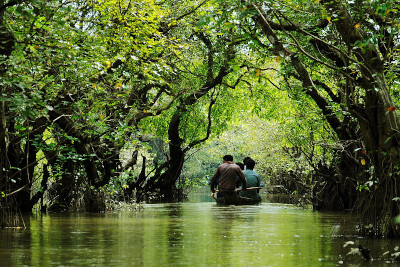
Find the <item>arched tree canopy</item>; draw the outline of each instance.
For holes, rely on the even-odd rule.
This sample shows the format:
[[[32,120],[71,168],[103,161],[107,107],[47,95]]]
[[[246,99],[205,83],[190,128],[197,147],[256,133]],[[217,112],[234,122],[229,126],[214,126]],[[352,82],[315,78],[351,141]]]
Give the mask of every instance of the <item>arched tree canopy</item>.
[[[194,170],[194,153],[203,147],[202,168],[211,171],[215,166],[213,151],[231,152],[240,157],[252,154],[267,177],[278,176],[290,169],[301,176],[302,190],[308,190],[315,208],[354,210],[362,213],[363,223],[374,226],[375,232],[397,235],[396,227],[391,218],[399,214],[397,182],[400,154],[399,118],[395,107],[400,98],[398,92],[399,14],[396,1],[345,1],[333,0],[299,1],[164,1],[148,0],[46,1],[0,0],[0,189],[2,206],[17,206],[23,210],[31,210],[36,203],[53,210],[76,209],[95,211],[104,209],[106,199],[130,198],[139,201],[154,197],[165,200],[180,199],[185,184],[193,185],[196,177],[188,170]],[[227,142],[226,131],[234,142]]]

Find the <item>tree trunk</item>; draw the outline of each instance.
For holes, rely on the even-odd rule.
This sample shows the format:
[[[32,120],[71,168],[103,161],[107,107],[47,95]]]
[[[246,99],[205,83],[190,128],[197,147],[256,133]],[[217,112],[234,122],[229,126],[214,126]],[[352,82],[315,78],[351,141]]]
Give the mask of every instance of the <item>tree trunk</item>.
[[[76,175],[77,163],[72,160],[67,160],[62,166],[62,173],[60,181],[56,183],[56,201],[50,206],[50,211],[65,211],[69,209],[73,209],[73,201],[75,200],[75,204],[77,203],[77,199],[73,199],[79,194],[76,193],[78,190],[77,186],[75,182]],[[75,195],[74,194],[75,191]]]
[[[183,139],[181,138],[179,133],[182,113],[179,111],[173,115],[169,125],[168,136],[170,141],[169,146],[169,153],[170,157],[168,170],[164,173],[162,179],[160,179],[160,186],[159,186],[164,198],[166,201],[175,199],[176,201],[178,197],[176,183],[181,173],[183,167],[184,159],[185,154],[182,149],[182,145]]]
[[[15,215],[12,210],[17,210],[12,208],[12,197],[4,197],[5,194],[8,194],[11,187],[9,174],[10,166],[8,160],[8,140],[6,114],[6,102],[2,100],[0,102],[0,195],[0,221],[1,227],[9,226],[10,222],[12,225],[12,220],[8,220]],[[14,45],[15,39],[12,33],[5,27],[4,14],[5,9],[1,9],[0,13],[0,78],[4,77],[7,71],[7,65],[6,63],[8,58],[14,49]],[[0,95],[6,93],[2,84],[0,86]],[[0,6],[3,6],[5,2],[4,0],[0,0]]]
[[[400,214],[400,202],[395,200],[400,194],[400,184],[397,182],[400,178],[400,174],[397,170],[400,162],[400,138],[399,119],[396,111],[390,107],[395,107],[390,97],[388,89],[383,77],[380,82],[376,81],[375,85],[380,87],[378,91],[372,89],[367,92],[365,108],[355,110],[354,114],[358,116],[363,142],[366,148],[367,153],[364,158],[366,165],[364,170],[370,174],[370,179],[364,182],[371,182],[371,186],[368,187],[369,194],[361,194],[357,202],[356,209],[360,211],[362,215],[362,221],[364,225],[372,225],[374,230],[364,232],[372,235],[383,234],[395,237],[400,236],[400,232],[392,219]]]
[[[163,164],[158,168],[159,170],[146,184],[144,188],[144,192],[154,193],[158,192],[161,201],[177,201],[177,192],[176,183],[181,173],[184,161],[185,154],[182,149],[182,145],[183,139],[181,139],[179,131],[180,127],[182,112],[176,111],[172,117],[169,124],[168,136],[170,141],[169,144],[169,153],[170,157],[167,162]],[[161,175],[160,171],[164,169],[166,170]]]

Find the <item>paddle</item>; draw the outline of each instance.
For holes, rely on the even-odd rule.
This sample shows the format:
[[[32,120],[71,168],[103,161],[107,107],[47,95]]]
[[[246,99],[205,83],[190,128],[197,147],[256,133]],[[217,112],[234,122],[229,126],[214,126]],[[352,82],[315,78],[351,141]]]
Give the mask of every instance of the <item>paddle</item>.
[[[240,188],[236,188],[235,191],[240,191],[255,190],[261,189],[264,187],[248,187],[244,189]]]
[[[265,187],[249,187],[244,189],[240,188],[236,188],[235,190],[236,192],[240,191],[255,190],[261,189]],[[219,190],[215,190],[215,192],[219,192]]]

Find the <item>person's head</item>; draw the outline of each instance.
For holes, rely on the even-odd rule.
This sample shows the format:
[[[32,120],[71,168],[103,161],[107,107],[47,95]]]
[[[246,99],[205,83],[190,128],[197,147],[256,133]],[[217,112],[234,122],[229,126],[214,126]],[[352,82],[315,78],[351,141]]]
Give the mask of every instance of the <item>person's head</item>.
[[[238,162],[234,164],[238,165],[242,170],[244,170],[244,164],[240,162]]]
[[[250,159],[246,161],[246,169],[248,169],[253,170],[256,163],[255,162],[253,159]]]
[[[244,165],[247,165],[247,161],[251,159],[250,157],[245,157],[243,160]]]
[[[233,161],[233,156],[231,155],[225,155],[223,158],[224,163],[226,161]]]

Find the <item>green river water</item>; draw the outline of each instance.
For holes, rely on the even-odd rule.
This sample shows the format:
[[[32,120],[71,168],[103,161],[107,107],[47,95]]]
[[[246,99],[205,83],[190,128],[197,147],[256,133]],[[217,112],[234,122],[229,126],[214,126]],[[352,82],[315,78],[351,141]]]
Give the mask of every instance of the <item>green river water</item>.
[[[345,233],[346,226],[355,221],[349,216],[337,213],[321,213],[287,204],[271,203],[266,196],[262,204],[253,206],[217,206],[206,192],[192,194],[188,202],[169,204],[145,204],[140,211],[116,211],[99,214],[51,214],[25,217],[26,229],[0,230],[0,266],[191,266],[373,266],[395,266],[391,256],[395,247],[400,244],[397,240],[377,239],[367,239]],[[359,244],[369,247],[374,260],[368,262],[359,255],[347,255],[351,249]],[[351,241],[355,244],[344,247],[347,241]],[[388,255],[383,254],[390,250]]]

